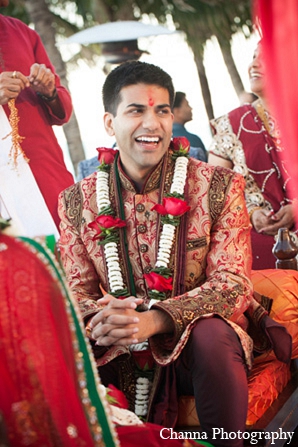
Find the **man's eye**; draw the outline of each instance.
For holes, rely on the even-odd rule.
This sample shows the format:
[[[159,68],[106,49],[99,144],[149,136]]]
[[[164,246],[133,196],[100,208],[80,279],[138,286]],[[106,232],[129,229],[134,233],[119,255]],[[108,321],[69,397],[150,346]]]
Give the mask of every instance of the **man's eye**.
[[[167,109],[160,109],[158,112],[158,114],[162,115],[166,115],[170,113],[171,112]]]
[[[135,114],[139,114],[143,113],[143,109],[141,108],[133,108],[135,109],[132,109],[131,108],[130,113]]]

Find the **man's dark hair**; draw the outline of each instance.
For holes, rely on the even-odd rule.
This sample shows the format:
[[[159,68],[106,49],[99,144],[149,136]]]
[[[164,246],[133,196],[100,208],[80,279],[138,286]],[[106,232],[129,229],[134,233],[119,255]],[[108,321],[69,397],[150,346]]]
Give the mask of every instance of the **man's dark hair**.
[[[116,116],[118,106],[121,101],[121,91],[124,87],[141,83],[149,85],[155,85],[167,89],[169,94],[170,105],[172,109],[175,94],[172,79],[166,72],[159,67],[148,63],[137,61],[130,61],[122,64],[109,73],[103,86],[102,93],[104,107],[105,111],[111,113]]]
[[[182,92],[178,91],[177,91],[175,95],[174,104],[173,103],[173,108],[179,108],[181,105],[183,100],[186,96],[186,94]]]

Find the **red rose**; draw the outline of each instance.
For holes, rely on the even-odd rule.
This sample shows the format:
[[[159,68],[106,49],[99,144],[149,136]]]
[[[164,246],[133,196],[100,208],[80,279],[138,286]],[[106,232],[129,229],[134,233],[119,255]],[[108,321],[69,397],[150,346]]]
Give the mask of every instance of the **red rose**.
[[[168,214],[174,216],[181,216],[187,212],[190,208],[184,200],[173,197],[168,197],[170,198],[164,198],[163,201],[163,205],[157,204],[151,209],[157,211],[159,214],[166,215]]]
[[[144,274],[144,277],[147,283],[149,289],[156,290],[160,292],[165,292],[173,289],[172,282],[173,278],[172,277],[168,278],[166,278],[159,274],[155,272],[150,272],[152,273]]]
[[[117,151],[113,149],[104,148],[100,147],[102,148],[97,148],[98,154],[98,161],[102,164],[111,164],[114,160],[115,157],[117,153]]]
[[[153,368],[155,363],[151,350],[147,349],[146,350],[136,351],[132,351],[132,354],[136,363],[139,368],[140,369],[145,371],[154,369]]]
[[[190,144],[187,138],[185,137],[176,137],[172,139],[170,146],[173,151],[179,151],[186,154],[189,152],[190,148]]]
[[[110,215],[101,215],[96,217],[96,219],[92,222],[88,224],[88,227],[96,231],[96,235],[93,238],[93,240],[97,239],[102,237],[102,233],[106,233],[105,229],[106,230],[112,230],[115,228],[120,228],[126,226],[126,222],[120,219],[121,218],[116,218]]]
[[[113,385],[109,384],[107,389],[108,399],[110,403],[120,408],[128,409],[129,406],[126,398],[123,392],[118,389]]]

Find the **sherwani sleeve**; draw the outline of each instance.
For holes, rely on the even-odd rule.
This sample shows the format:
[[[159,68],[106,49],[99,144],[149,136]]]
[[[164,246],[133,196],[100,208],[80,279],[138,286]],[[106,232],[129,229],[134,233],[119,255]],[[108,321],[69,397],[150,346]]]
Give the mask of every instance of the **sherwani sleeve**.
[[[88,247],[96,245],[92,240],[82,241],[81,226],[78,222],[82,220],[80,203],[81,195],[79,184],[76,184],[60,194],[58,209],[61,220],[60,227],[61,234],[59,242],[61,257],[68,285],[74,297],[78,303],[83,317],[86,321],[99,310],[96,300],[102,297],[99,285],[99,278],[88,252]]]
[[[191,330],[199,318],[217,315],[223,318],[236,329],[242,330],[239,325],[244,319],[243,314],[249,306],[252,299],[252,285],[250,280],[251,260],[250,231],[251,227],[244,200],[244,178],[236,174],[232,176],[227,192],[223,208],[217,219],[213,223],[210,230],[210,240],[207,255],[206,272],[205,281],[198,287],[182,295],[154,304],[153,308],[166,312],[172,320],[175,328],[173,335],[156,335],[150,339],[150,344],[156,359],[160,364],[166,364],[176,359],[188,340]]]

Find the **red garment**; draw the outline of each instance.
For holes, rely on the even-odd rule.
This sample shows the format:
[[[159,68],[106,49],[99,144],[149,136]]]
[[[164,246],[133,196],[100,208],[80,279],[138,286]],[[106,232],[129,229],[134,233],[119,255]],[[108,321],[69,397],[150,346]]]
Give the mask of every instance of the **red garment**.
[[[297,151],[298,139],[297,116],[298,112],[298,97],[295,91],[298,73],[298,62],[297,53],[298,31],[297,25],[298,19],[298,4],[296,0],[256,0],[255,4],[258,8],[257,12],[259,17],[262,30],[262,48],[268,82],[268,94],[274,113],[278,120],[285,145],[287,158],[291,161],[288,167],[293,180],[292,198],[297,196],[298,181],[297,177],[298,165],[298,153]],[[298,207],[296,207],[296,216],[298,220]]]
[[[289,202],[289,195],[288,190],[291,180],[287,171],[281,159],[281,155],[282,151],[278,151],[273,140],[265,128],[255,108],[250,105],[243,105],[243,106],[233,110],[228,115],[234,132],[238,137],[242,144],[245,155],[246,164],[248,168],[264,197],[271,205],[276,213],[281,207]],[[242,123],[241,133],[239,133],[240,123]]]
[[[255,108],[250,105],[244,105],[211,122],[215,135],[209,152],[231,161],[235,171],[242,174],[246,181],[245,195],[248,211],[258,206],[277,212],[280,207],[292,202],[289,191],[292,183],[286,164],[282,158],[283,148],[276,146],[274,141],[266,129]],[[272,252],[275,241],[273,236],[258,233],[253,227],[251,233],[253,257],[253,269],[275,268],[276,259]],[[296,227],[291,230],[296,231]]]
[[[289,190],[292,180],[289,176],[281,157],[282,152],[278,152],[276,148],[273,140],[265,128],[254,107],[250,105],[245,105],[232,111],[228,115],[235,135],[238,135],[243,147],[247,166],[264,197],[271,205],[274,211],[277,212],[281,206],[289,203]],[[256,270],[265,268],[275,268],[276,259],[272,252],[275,241],[273,236],[258,233],[253,226],[251,234],[253,257],[253,269]],[[241,121],[243,126],[240,134],[238,134]]]
[[[68,172],[64,162],[63,153],[52,128],[53,125],[62,125],[69,120],[72,110],[72,105],[69,93],[60,83],[59,77],[55,74],[56,80],[56,86],[60,100],[65,112],[65,119],[60,119],[52,113],[50,107],[29,88],[24,89],[16,100],[16,106],[20,117],[19,126],[19,135],[25,137],[21,144],[26,155],[30,160],[30,167],[42,194],[57,226],[59,222],[57,207],[58,194],[67,187],[74,183],[72,175]],[[28,76],[30,72],[30,68],[34,63],[45,64],[54,74],[55,70],[49,59],[38,34],[22,22],[16,19],[0,15],[0,72],[17,70]],[[6,103],[3,107],[7,116],[9,116],[9,109]]]
[[[65,291],[54,267],[37,247],[0,234],[0,293],[1,299],[0,342],[0,411],[4,419],[10,447],[21,447],[25,445],[32,447],[106,447],[104,442],[95,443],[93,437],[99,422],[90,420],[92,415],[86,397],[90,396],[85,385],[79,386],[81,382],[86,381],[85,373],[81,371],[78,360],[79,356],[74,323],[67,306]],[[102,420],[106,415],[102,413]]]

